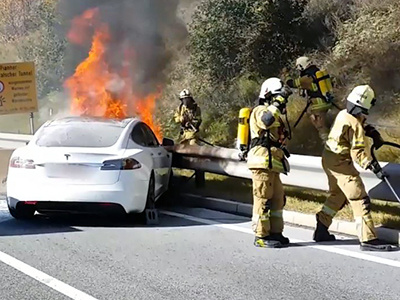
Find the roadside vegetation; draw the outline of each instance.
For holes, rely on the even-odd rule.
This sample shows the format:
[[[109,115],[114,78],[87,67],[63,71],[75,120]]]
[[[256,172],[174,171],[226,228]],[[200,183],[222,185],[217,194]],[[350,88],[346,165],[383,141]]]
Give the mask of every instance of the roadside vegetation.
[[[233,146],[236,134],[238,112],[241,107],[254,105],[261,82],[271,76],[280,76],[284,67],[293,67],[296,57],[305,54],[313,58],[315,62],[329,70],[334,79],[336,100],[343,108],[345,95],[357,84],[370,84],[376,91],[379,101],[371,113],[370,120],[387,140],[400,142],[400,128],[397,123],[400,118],[400,59],[399,31],[400,21],[400,0],[291,0],[269,1],[239,0],[206,0],[201,2],[193,14],[189,27],[189,37],[186,50],[181,52],[178,60],[174,62],[168,84],[164,91],[163,101],[159,103],[159,120],[163,126],[165,135],[176,137],[179,129],[172,121],[172,111],[178,104],[177,96],[181,88],[190,88],[201,105],[204,117],[202,133],[205,139],[221,146]],[[305,117],[295,132],[288,148],[294,153],[320,155],[322,146],[319,142],[316,130],[311,126],[309,120]],[[289,104],[289,117],[292,125],[305,105],[305,100],[294,94]],[[400,151],[385,147],[378,154],[379,159],[400,162]],[[333,109],[330,116],[331,122],[338,111]]]
[[[335,81],[335,97],[339,105],[343,106],[343,99],[355,84],[370,83],[377,93],[379,100],[370,117],[370,121],[378,127],[385,139],[400,143],[400,128],[397,123],[400,118],[400,46],[398,42],[400,35],[400,0],[201,0],[180,0],[180,14],[187,25],[188,34],[185,45],[166,44],[166,51],[174,53],[166,72],[167,81],[162,88],[162,97],[158,102],[156,114],[165,136],[177,138],[179,130],[172,117],[174,110],[179,103],[178,96],[180,89],[191,88],[202,109],[203,115],[202,135],[205,139],[217,145],[231,147],[235,144],[238,111],[241,107],[254,105],[261,83],[269,76],[280,76],[284,67],[293,67],[294,61],[299,55],[309,55],[315,62],[329,70]],[[65,38],[64,17],[57,7],[61,0],[2,0],[0,4],[0,62],[25,61],[36,61],[38,92],[40,100],[40,113],[36,115],[37,125],[49,117],[49,109],[53,108],[53,114],[68,107],[62,89],[69,63],[67,56],[68,45]],[[293,153],[319,155],[322,147],[315,130],[305,117],[295,132],[289,148]],[[29,131],[28,115],[2,116],[0,123],[2,131],[25,133]],[[289,104],[289,119],[293,123],[305,105],[305,101],[295,93]],[[379,159],[391,161],[400,161],[400,151],[384,147],[379,152]],[[336,115],[337,110],[332,110],[330,120]]]
[[[57,1],[41,0],[2,0],[0,3],[0,39],[1,43],[0,52],[0,62],[4,63],[26,61],[34,61],[36,66],[38,98],[40,99],[39,104],[41,111],[36,117],[36,125],[40,124],[40,118],[44,119],[48,117],[48,108],[52,106],[56,107],[56,92],[61,91],[64,72],[65,40],[59,31],[60,23],[60,17],[56,11]],[[1,116],[0,121],[1,132],[29,133],[29,114],[18,114],[20,115]]]
[[[221,199],[245,203],[252,204],[252,185],[251,180],[234,178],[214,174],[206,173],[206,184],[204,188],[196,188],[193,180],[188,180],[194,172],[189,170],[174,170],[175,175],[174,182],[179,192],[187,193],[191,193],[208,197],[213,197]],[[295,187],[285,186],[285,193],[287,197],[287,202],[285,208],[287,210],[311,214],[317,213],[321,208],[327,197],[327,193],[320,191],[302,189]],[[372,214],[375,224],[390,228],[400,229],[400,207],[398,203],[382,201],[373,198],[372,203]],[[351,207],[346,205],[337,215],[335,218],[354,222]]]

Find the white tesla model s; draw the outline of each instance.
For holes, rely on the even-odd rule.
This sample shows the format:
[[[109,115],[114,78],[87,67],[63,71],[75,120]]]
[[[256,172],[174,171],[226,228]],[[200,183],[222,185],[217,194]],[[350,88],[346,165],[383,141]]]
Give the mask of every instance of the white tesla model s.
[[[19,219],[31,218],[36,211],[41,212],[57,211],[97,213],[114,211],[128,213],[141,213],[147,208],[153,208],[156,200],[167,190],[171,173],[172,155],[163,148],[150,128],[138,119],[127,119],[122,121],[85,117],[69,117],[46,122],[37,132],[27,146],[15,150],[11,157],[7,181],[7,199],[9,210],[12,216]],[[164,145],[173,145],[173,140],[163,139]]]

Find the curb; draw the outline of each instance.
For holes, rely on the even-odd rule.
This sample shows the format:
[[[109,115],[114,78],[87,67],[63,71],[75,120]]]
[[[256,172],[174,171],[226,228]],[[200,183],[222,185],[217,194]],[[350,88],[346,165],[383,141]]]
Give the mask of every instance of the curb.
[[[192,194],[182,194],[180,198],[180,202],[186,205],[206,208],[228,213],[251,217],[252,213],[252,205],[238,202],[209,197],[204,197]],[[285,223],[314,228],[316,224],[315,214],[308,214],[284,210],[283,212],[283,216]],[[330,227],[330,231],[348,235],[357,236],[356,223],[352,222],[334,219]],[[376,227],[378,238],[391,243],[400,244],[400,231],[383,227]]]

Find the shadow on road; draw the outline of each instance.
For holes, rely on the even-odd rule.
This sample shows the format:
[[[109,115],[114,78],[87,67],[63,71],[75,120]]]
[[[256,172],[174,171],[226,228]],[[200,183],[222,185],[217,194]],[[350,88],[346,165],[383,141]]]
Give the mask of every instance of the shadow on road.
[[[33,220],[28,221],[24,221],[12,219],[5,221],[1,222],[0,227],[0,237],[5,236],[12,236],[35,235],[45,234],[62,233],[66,233],[77,232],[81,231],[81,230],[67,226],[60,226],[59,224],[48,222],[40,216],[36,216]]]
[[[138,214],[128,215],[92,215],[78,214],[54,213],[52,214],[38,214],[31,220],[21,220],[9,219],[0,223],[0,237],[9,236],[39,235],[42,234],[67,233],[75,233],[85,231],[85,228],[136,228],[147,229],[177,227],[202,226],[209,226],[197,222],[177,217],[166,215],[159,212],[159,223],[156,225],[146,225],[144,218]],[[210,214],[204,213],[198,216],[224,223],[231,223],[231,224],[244,222],[243,218],[220,213],[214,215],[210,210]],[[159,209],[175,211],[183,208],[164,206]]]
[[[360,243],[358,239],[348,239],[344,240],[338,240],[330,242],[323,242],[317,243],[313,241],[308,242],[292,243],[291,242],[290,247],[299,247],[318,246],[346,246],[359,245]]]

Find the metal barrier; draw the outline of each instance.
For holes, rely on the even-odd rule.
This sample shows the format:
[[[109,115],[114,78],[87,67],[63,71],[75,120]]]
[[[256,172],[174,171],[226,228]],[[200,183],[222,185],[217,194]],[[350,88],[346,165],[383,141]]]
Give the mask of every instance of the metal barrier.
[[[179,145],[169,148],[174,154],[174,166],[180,168],[198,170],[241,178],[251,179],[251,173],[247,167],[245,162],[239,160],[239,150],[204,146],[181,146]],[[328,190],[328,184],[326,175],[322,168],[320,157],[313,156],[295,155],[293,153],[289,159],[291,170],[289,174],[281,176],[282,182],[286,185],[301,187],[324,191]],[[356,167],[360,173],[369,194],[372,198],[390,201],[397,202],[395,197],[385,182],[380,181],[371,171],[364,170],[357,166]],[[400,194],[400,165],[391,163],[381,162],[381,166],[388,175],[395,190]]]
[[[245,162],[239,160],[239,150],[205,146],[184,146],[178,145],[166,148],[174,153],[173,166],[177,168],[196,170],[241,178],[251,179],[251,173],[248,169]],[[328,187],[327,179],[321,165],[321,158],[313,156],[292,155],[289,159],[291,170],[288,176],[282,174],[281,179],[284,184],[294,186],[326,191]],[[364,170],[356,166],[360,173],[369,194],[373,198],[396,202],[396,200],[391,191],[385,183],[376,178],[372,172]],[[13,149],[26,145],[33,136],[28,135],[6,134],[0,134],[0,148]],[[381,162],[381,166],[388,175],[395,190],[400,194],[400,165],[396,164]]]
[[[0,134],[0,148],[7,149],[16,149],[16,148],[25,146],[31,139],[32,135],[17,134],[1,133]]]

